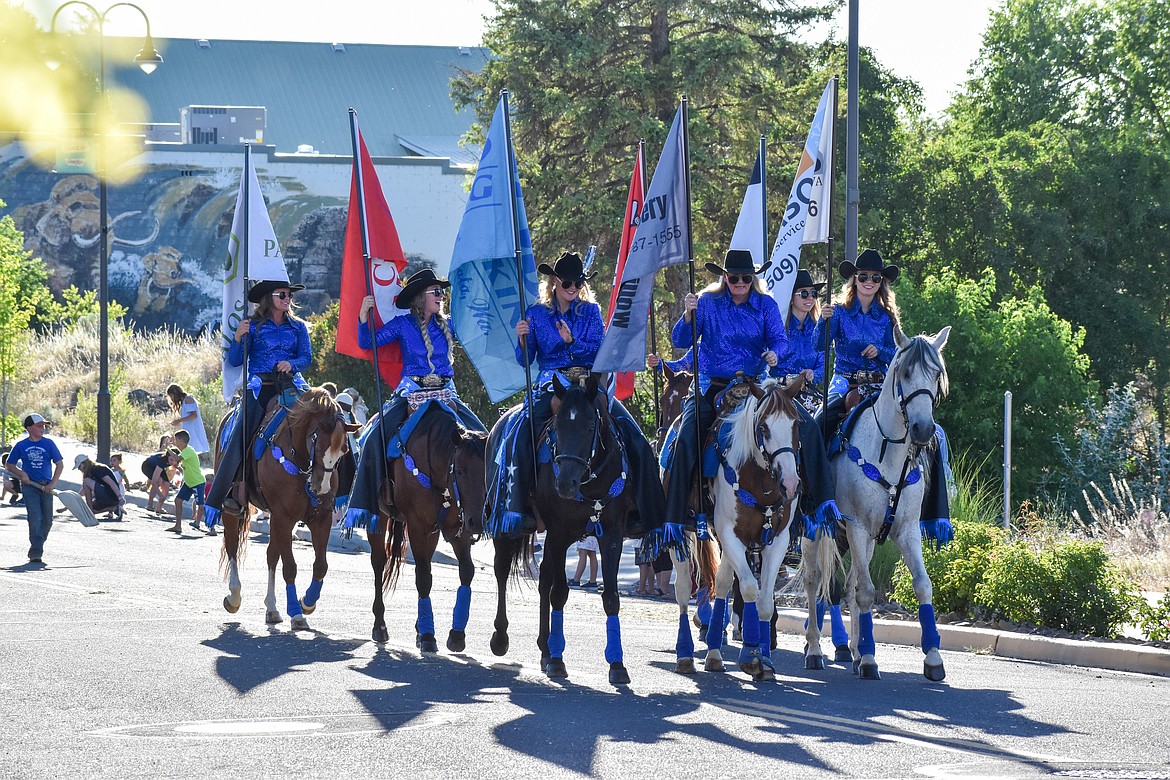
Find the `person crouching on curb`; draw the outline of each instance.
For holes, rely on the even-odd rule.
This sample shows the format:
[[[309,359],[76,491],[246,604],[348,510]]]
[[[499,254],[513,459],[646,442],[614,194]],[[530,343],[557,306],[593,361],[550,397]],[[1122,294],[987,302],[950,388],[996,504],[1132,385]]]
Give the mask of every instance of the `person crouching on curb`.
[[[24,487],[26,515],[29,528],[30,546],[27,557],[31,563],[42,563],[43,546],[51,529],[53,517],[53,494],[64,468],[62,456],[54,441],[44,436],[45,428],[52,423],[36,413],[25,416],[23,423],[28,434],[26,438],[17,442],[10,453],[6,467]],[[30,486],[40,489],[26,489]]]
[[[173,435],[173,439],[180,451],[178,455],[171,454],[171,466],[181,466],[183,478],[182,486],[176,496],[174,504],[175,508],[175,525],[168,530],[181,535],[182,531],[182,520],[185,501],[189,498],[194,498],[193,504],[191,528],[200,531],[200,522],[203,518],[205,501],[205,477],[200,466],[198,454],[190,444],[190,434],[185,430],[178,430]],[[214,528],[209,528],[206,535],[216,535]]]
[[[87,454],[78,454],[75,459],[75,469],[81,472],[83,477],[81,495],[92,512],[109,512],[113,514],[105,519],[123,520],[125,499],[121,492],[114,473],[108,465],[94,462]]]

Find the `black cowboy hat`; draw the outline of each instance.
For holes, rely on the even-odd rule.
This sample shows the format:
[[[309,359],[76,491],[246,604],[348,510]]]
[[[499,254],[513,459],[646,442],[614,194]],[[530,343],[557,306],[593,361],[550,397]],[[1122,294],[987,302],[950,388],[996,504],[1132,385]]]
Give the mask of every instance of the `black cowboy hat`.
[[[580,255],[575,252],[566,251],[562,253],[553,266],[543,263],[539,264],[538,269],[541,274],[555,276],[560,279],[567,280],[590,281],[596,276],[596,272],[587,275],[584,270],[584,265]]]
[[[839,273],[844,279],[849,279],[858,271],[878,272],[887,280],[891,282],[895,281],[901,271],[897,265],[885,265],[880,253],[873,249],[865,249],[858,257],[856,263],[844,260],[839,267]]]
[[[254,284],[248,293],[247,298],[252,303],[258,304],[262,301],[264,297],[279,289],[286,288],[293,292],[304,290],[306,286],[299,284],[293,284],[288,281],[274,280],[260,280]]]
[[[707,271],[721,276],[726,273],[751,274],[760,275],[770,267],[771,261],[765,261],[759,268],[755,268],[750,250],[732,249],[725,254],[725,268],[713,262],[706,262]]]
[[[814,283],[811,275],[806,269],[799,269],[796,276],[793,288],[795,290],[806,288],[813,288],[819,291],[827,283]]]
[[[452,285],[448,280],[437,277],[433,269],[425,268],[410,276],[395,299],[395,305],[401,309],[408,309],[417,295],[427,288],[436,285],[444,289],[448,288]]]

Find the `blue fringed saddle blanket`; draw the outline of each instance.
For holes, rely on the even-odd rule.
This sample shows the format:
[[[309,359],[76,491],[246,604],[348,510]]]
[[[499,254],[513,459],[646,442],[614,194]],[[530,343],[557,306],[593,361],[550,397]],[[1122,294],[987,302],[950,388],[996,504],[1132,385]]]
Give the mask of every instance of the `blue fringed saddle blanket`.
[[[719,424],[713,441],[710,441],[704,449],[702,457],[703,476],[709,478],[716,476],[718,472],[720,455],[729,449],[733,425],[735,419],[733,415]],[[679,419],[671,426],[659,457],[659,464],[661,468],[668,469],[671,460],[679,429]]]

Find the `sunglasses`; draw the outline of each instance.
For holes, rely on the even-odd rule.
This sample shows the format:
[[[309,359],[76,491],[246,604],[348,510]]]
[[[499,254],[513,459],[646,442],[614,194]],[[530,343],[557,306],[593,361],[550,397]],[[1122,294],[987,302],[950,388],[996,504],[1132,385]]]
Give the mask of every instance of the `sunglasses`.
[[[294,293],[286,291],[281,292],[276,292],[272,293],[272,297],[281,300],[288,300],[293,298]]]
[[[805,299],[811,298],[816,299],[819,295],[819,291],[814,289],[811,290],[807,289],[803,289],[796,292],[800,298]]]
[[[883,279],[882,275],[878,273],[874,273],[868,274],[864,272],[856,273],[856,278],[859,283],[866,283],[872,280],[873,283],[880,284]]]
[[[727,274],[727,279],[730,284],[738,284],[742,283],[749,284],[754,280],[754,274]]]
[[[584,285],[585,281],[584,279],[562,279],[560,283],[563,289],[579,288],[578,289]]]
[[[426,293],[440,299],[444,298],[446,294],[445,290],[441,288],[435,288],[426,291]]]

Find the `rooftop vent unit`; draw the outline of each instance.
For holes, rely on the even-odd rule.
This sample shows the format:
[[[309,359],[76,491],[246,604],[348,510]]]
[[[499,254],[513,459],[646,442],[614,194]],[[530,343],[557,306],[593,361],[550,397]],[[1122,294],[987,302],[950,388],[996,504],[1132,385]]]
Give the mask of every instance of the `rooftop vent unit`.
[[[460,55],[465,56],[470,56],[471,51],[469,47],[463,46],[457,48]]]
[[[211,48],[211,42],[207,39],[200,38],[195,41],[197,47],[201,49],[207,49]]]
[[[183,143],[201,145],[242,145],[246,143],[263,143],[266,126],[266,107],[190,105],[180,109],[181,138]]]
[[[331,44],[332,51],[337,52],[342,52],[346,51],[346,47],[344,43],[335,42]]]

